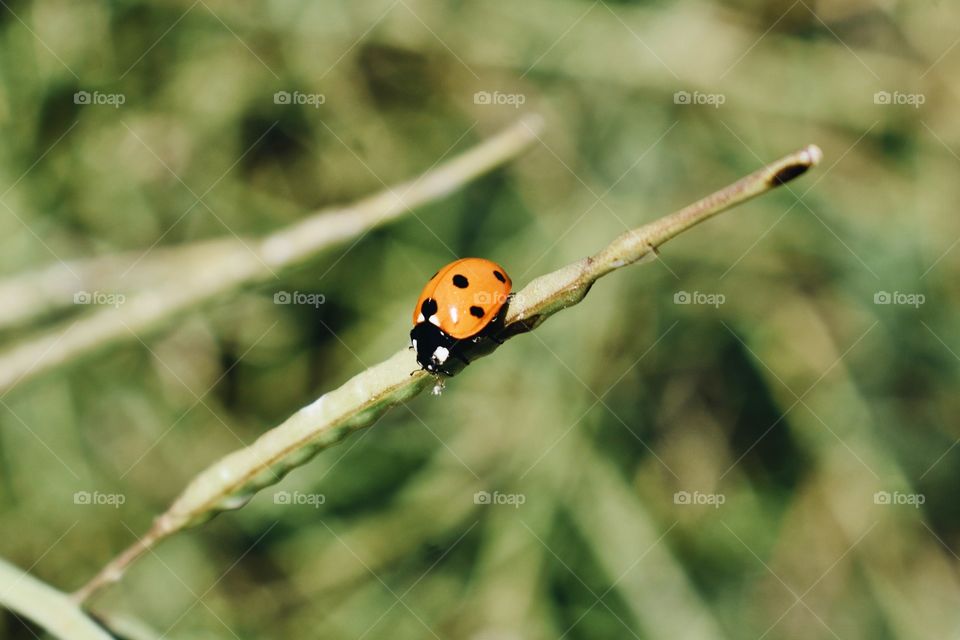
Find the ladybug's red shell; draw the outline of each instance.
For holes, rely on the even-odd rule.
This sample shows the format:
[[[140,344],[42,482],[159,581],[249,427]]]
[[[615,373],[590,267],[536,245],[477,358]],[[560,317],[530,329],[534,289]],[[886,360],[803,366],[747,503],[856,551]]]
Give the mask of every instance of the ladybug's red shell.
[[[501,266],[490,260],[479,258],[464,258],[453,262],[440,269],[430,280],[422,291],[413,313],[414,326],[425,321],[436,326],[452,338],[465,339],[476,335],[492,322],[506,302],[512,287],[512,281]]]

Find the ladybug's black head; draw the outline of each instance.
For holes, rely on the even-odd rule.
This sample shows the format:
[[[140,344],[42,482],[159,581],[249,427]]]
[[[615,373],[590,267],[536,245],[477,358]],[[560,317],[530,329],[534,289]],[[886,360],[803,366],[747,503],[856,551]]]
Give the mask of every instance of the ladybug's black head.
[[[411,344],[415,351],[417,361],[421,367],[431,373],[452,376],[463,368],[466,362],[459,353],[457,340],[451,337],[430,322],[418,322],[410,332]]]

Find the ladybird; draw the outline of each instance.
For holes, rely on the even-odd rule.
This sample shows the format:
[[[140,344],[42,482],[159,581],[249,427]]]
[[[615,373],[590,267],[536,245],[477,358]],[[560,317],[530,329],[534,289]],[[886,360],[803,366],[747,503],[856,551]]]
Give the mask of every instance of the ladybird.
[[[498,342],[492,331],[502,324],[502,315],[511,292],[512,282],[503,267],[492,261],[481,258],[463,258],[444,266],[430,278],[420,295],[413,313],[413,328],[410,333],[411,347],[415,350],[417,362],[428,372],[451,376],[470,363],[468,356],[478,350],[477,346],[489,339]]]

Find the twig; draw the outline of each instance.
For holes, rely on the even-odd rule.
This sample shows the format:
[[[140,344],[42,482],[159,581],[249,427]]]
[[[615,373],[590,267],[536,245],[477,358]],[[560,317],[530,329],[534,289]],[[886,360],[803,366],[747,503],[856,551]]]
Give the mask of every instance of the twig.
[[[171,269],[181,269],[184,263],[196,264],[202,258],[217,254],[224,247],[236,245],[238,240],[231,236],[227,238],[192,242],[187,244],[156,248],[145,257],[142,252],[125,252],[75,260],[69,260],[52,263],[38,269],[15,274],[0,281],[0,330],[24,324],[34,318],[73,305],[77,292],[104,292],[126,294],[156,286],[172,277]]]
[[[163,539],[187,527],[202,523],[222,511],[242,507],[257,491],[272,484],[322,450],[344,439],[349,433],[372,424],[387,409],[414,396],[433,383],[433,377],[418,368],[411,350],[403,349],[384,362],[365,371],[303,408],[249,446],[225,456],[197,476],[163,515],[156,519],[148,534],[117,557],[73,595],[81,603],[108,584],[118,581],[130,564]],[[597,254],[535,279],[515,295],[505,319],[504,339],[533,329],[549,316],[582,300],[593,283],[603,275],[640,259],[680,233],[726,209],[750,199],[799,176],[821,160],[821,149],[812,145],[787,156],[685,208],[622,235]]]
[[[111,636],[91,619],[65,594],[58,591],[16,567],[0,559],[0,605],[35,622],[52,634],[60,638],[74,640],[110,640]]]
[[[347,207],[324,210],[264,238],[233,239],[203,242],[171,250],[165,256],[165,269],[158,269],[156,261],[149,262],[150,273],[161,273],[157,287],[132,294],[114,307],[105,307],[75,322],[68,321],[40,336],[0,354],[0,393],[15,385],[69,362],[79,356],[114,342],[131,339],[158,327],[184,311],[240,286],[268,278],[276,270],[296,264],[330,245],[347,240],[398,217],[418,206],[439,199],[522,152],[533,141],[542,125],[539,117],[531,115],[473,148],[408,182],[396,185]],[[38,286],[34,278],[0,284],[0,293],[7,292],[17,295],[27,286]],[[53,268],[47,273],[63,275],[59,269]],[[31,307],[33,312],[43,311],[43,307]],[[35,277],[47,282],[46,274]],[[21,314],[13,317],[13,321],[22,320]]]

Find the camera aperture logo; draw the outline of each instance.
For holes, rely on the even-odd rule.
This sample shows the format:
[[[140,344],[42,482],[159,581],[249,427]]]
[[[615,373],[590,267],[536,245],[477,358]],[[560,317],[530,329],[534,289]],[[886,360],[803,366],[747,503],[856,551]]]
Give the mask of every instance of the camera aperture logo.
[[[106,106],[111,106],[117,108],[125,104],[126,100],[125,94],[119,93],[105,93],[98,91],[89,92],[82,90],[74,93],[73,98],[74,104],[81,105]]]
[[[325,494],[317,493],[306,493],[299,491],[279,491],[274,493],[273,498],[274,504],[282,505],[301,506],[309,506],[317,509],[326,502]]]
[[[121,493],[104,493],[97,491],[78,491],[73,494],[73,503],[77,505],[92,506],[111,506],[117,509],[126,502],[126,496]]]
[[[710,293],[695,291],[691,292],[683,291],[676,291],[673,298],[674,304],[685,305],[706,305],[718,308],[725,303],[726,299],[725,295],[720,293]]]
[[[325,295],[320,293],[315,293],[295,291],[291,292],[285,291],[279,291],[274,294],[274,303],[284,305],[296,304],[297,305],[308,305],[317,308],[325,303]]]
[[[308,105],[317,109],[326,102],[326,98],[325,94],[319,93],[307,93],[296,91],[290,92],[281,90],[274,93],[273,99],[274,104],[283,105]]]
[[[698,91],[690,92],[683,90],[673,93],[673,103],[679,105],[703,105],[712,106],[717,109],[726,102],[726,98],[725,94],[719,93],[706,93]]]
[[[900,305],[911,306],[918,308],[925,303],[925,295],[917,293],[879,291],[874,294],[874,304],[881,305]]]
[[[703,505],[712,506],[717,509],[726,502],[726,498],[724,494],[720,493],[705,493],[698,491],[691,492],[685,491],[676,491],[673,496],[673,503],[679,505],[690,505],[699,506]]]
[[[526,502],[526,498],[525,494],[519,493],[502,493],[498,491],[489,492],[481,490],[476,492],[473,497],[474,504],[481,505],[510,505],[517,509]]]
[[[484,91],[479,91],[474,93],[473,100],[475,105],[505,105],[512,106],[517,109],[526,102],[526,95],[519,93],[504,93],[497,91],[492,92]]]
[[[95,291],[91,292],[85,291],[79,291],[74,294],[73,299],[74,304],[101,305],[112,306],[116,308],[125,303],[125,296],[120,293],[115,293]]]
[[[879,491],[874,493],[873,500],[876,505],[907,505],[918,509],[926,502],[925,495],[920,493],[905,493],[898,491],[891,492],[885,491]]]
[[[906,93],[898,91],[888,92],[890,91],[879,91],[874,93],[873,100],[874,104],[879,105],[896,105],[911,106],[917,109],[926,102],[925,94],[921,93]]]

